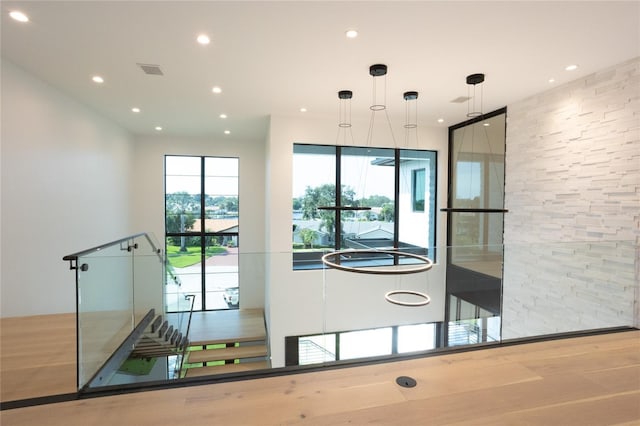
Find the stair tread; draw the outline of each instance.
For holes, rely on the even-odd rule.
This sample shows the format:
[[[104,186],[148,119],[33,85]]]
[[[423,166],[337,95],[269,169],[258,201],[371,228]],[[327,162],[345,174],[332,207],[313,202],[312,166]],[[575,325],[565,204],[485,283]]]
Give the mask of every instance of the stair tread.
[[[204,339],[194,340],[190,343],[194,346],[201,346],[227,343],[231,341],[238,343],[243,342],[247,342],[262,341],[266,340],[266,333],[260,333],[260,334],[241,336],[234,336],[231,338],[227,337],[217,338],[208,338]]]
[[[188,368],[184,377],[197,377],[216,374],[239,372],[256,370],[269,368],[269,364],[268,361],[259,361],[255,362],[248,362],[211,366]]]
[[[222,360],[227,360],[245,358],[267,356],[267,349],[266,345],[252,345],[250,346],[244,346],[202,350],[193,351],[189,351],[188,362],[193,363]]]

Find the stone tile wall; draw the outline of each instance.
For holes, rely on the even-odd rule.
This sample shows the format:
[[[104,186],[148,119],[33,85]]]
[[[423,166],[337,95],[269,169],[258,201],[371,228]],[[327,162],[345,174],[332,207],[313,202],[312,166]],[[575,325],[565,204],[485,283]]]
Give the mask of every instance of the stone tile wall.
[[[504,240],[503,339],[578,330],[639,324],[638,298],[640,291],[638,280],[640,231],[640,58],[636,58],[508,106],[507,116],[505,205],[509,212],[505,216]]]

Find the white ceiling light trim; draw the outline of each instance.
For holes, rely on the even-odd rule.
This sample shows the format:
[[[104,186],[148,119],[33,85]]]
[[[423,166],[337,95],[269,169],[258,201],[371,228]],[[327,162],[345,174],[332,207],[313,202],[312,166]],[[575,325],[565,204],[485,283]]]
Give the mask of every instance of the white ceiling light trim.
[[[25,14],[23,12],[19,11],[15,10],[17,11],[11,11],[9,14],[10,17],[15,20],[19,22],[23,22],[24,23],[29,22],[29,17]]]
[[[211,41],[209,36],[205,34],[199,34],[196,39],[198,43],[202,45],[206,45],[210,44],[210,40]]]
[[[354,29],[350,29],[346,31],[345,34],[346,37],[352,39],[357,37],[358,35],[358,31]]]

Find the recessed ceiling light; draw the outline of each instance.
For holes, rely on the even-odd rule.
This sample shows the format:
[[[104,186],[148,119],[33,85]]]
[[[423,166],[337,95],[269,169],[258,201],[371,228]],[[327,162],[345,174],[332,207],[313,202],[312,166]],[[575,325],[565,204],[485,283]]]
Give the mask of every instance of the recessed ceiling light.
[[[303,107],[301,109],[300,107],[300,112],[307,112],[307,108]]]
[[[350,29],[345,32],[346,37],[349,38],[355,38],[359,35],[358,34],[357,30],[353,29]]]
[[[11,18],[17,21],[22,22],[28,22],[29,20],[28,16],[22,12],[18,11],[11,11],[9,14]]]
[[[555,81],[555,79],[553,78],[551,78],[547,81],[550,83],[554,83]]]
[[[97,75],[92,77],[92,81],[94,81],[96,83],[100,84],[104,82],[104,79],[100,76]]]
[[[230,130],[224,130],[224,134],[229,135],[231,133]]]
[[[210,37],[205,34],[201,34],[197,36],[197,42],[203,45],[208,45],[210,42]]]
[[[220,94],[222,91],[222,90],[219,86],[215,86],[212,88],[212,92],[216,94]]]
[[[155,129],[157,131],[161,131],[164,129],[160,126],[156,126]]]
[[[227,117],[227,115],[223,113],[219,115],[219,118],[224,119],[228,118]]]
[[[578,65],[572,64],[565,67],[566,72],[567,71],[572,71],[577,69],[578,67]]]
[[[136,107],[132,107],[134,108],[131,108],[131,111],[135,113],[137,113],[141,112],[140,108]]]
[[[490,123],[486,122],[482,124],[484,125],[482,126],[489,127],[490,125]]]
[[[444,121],[444,119],[442,118],[440,118],[438,119],[437,120],[438,123],[443,123]]]

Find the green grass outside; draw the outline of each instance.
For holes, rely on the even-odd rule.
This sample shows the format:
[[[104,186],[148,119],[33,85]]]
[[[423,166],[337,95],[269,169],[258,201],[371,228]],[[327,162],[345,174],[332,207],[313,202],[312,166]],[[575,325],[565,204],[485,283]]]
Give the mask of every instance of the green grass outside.
[[[182,268],[194,265],[201,261],[201,247],[187,247],[187,253],[180,252],[180,246],[167,246],[166,253],[170,265],[176,268]],[[226,249],[224,247],[216,246],[206,247],[206,257],[209,257],[226,253]]]
[[[183,365],[183,371],[189,368],[193,368],[202,367],[202,363],[191,363],[185,362]],[[222,349],[226,347],[226,344],[221,344],[206,345],[205,349]],[[206,366],[223,365],[225,364],[225,361],[210,361],[205,363]],[[190,351],[198,351],[203,347],[197,346],[192,348],[191,346]],[[236,342],[233,346],[237,347],[240,345]],[[234,363],[239,363],[239,360],[234,360]]]

